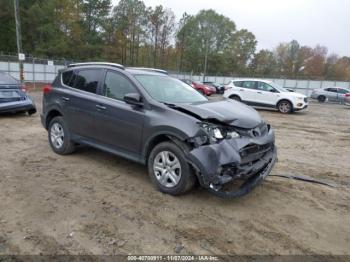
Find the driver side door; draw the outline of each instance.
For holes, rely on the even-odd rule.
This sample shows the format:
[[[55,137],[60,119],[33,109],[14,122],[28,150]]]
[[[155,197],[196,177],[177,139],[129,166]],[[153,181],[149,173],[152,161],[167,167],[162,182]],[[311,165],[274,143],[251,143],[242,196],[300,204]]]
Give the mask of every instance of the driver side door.
[[[141,147],[142,137],[145,115],[145,109],[140,106],[130,105],[124,101],[124,96],[129,93],[140,93],[131,81],[131,80],[119,72],[111,70],[107,70],[104,76],[102,92],[96,105],[96,120],[95,125],[98,132],[96,140],[120,154],[132,159],[138,159],[141,154]]]
[[[256,81],[256,101],[259,105],[264,106],[275,107],[280,97],[279,91],[267,83],[259,81]]]

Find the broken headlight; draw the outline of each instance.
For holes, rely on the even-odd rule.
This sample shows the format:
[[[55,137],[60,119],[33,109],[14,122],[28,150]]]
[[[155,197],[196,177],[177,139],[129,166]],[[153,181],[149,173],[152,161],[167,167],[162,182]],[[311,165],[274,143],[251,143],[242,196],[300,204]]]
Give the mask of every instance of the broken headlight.
[[[224,139],[239,138],[240,136],[238,133],[232,130],[228,130],[227,128],[217,125],[211,123],[201,122],[197,124],[199,124],[200,128],[204,131],[206,135],[206,139],[202,138],[202,141],[206,140],[205,142],[213,143]]]

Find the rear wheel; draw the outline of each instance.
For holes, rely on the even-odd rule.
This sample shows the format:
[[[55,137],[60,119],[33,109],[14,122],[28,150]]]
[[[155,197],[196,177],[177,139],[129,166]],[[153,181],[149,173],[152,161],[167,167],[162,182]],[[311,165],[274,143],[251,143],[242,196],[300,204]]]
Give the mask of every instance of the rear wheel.
[[[193,186],[195,182],[195,177],[193,173],[191,168],[184,157],[184,153],[178,146],[171,142],[163,142],[154,147],[154,149],[152,150],[148,159],[148,171],[150,176],[153,183],[159,191],[169,194],[174,195],[180,195],[185,193],[189,191]]]
[[[318,96],[317,100],[319,101],[317,102],[324,103],[326,101],[326,97],[322,95],[320,96]]]
[[[72,142],[70,138],[70,134],[66,125],[64,121],[63,117],[59,116],[52,119],[49,125],[48,132],[48,137],[50,145],[53,151],[58,154],[63,155],[71,154],[75,150],[75,146],[74,142]]]
[[[36,113],[38,111],[35,109],[31,109],[27,111],[28,115],[30,116]]]
[[[229,97],[231,99],[236,101],[241,102],[241,98],[240,97],[236,95],[233,95]]]
[[[293,108],[292,103],[286,100],[283,100],[278,103],[277,107],[279,111],[280,112],[284,114],[288,114],[292,112],[293,110]]]

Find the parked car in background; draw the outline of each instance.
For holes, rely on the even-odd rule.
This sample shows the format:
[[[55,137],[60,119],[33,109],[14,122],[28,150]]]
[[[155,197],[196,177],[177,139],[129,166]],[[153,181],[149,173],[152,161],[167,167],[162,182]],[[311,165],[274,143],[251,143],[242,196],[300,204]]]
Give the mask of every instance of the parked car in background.
[[[210,101],[191,87],[176,79],[161,73],[142,69],[128,69],[119,64],[84,63],[71,65],[60,71],[52,85],[44,88],[42,123],[48,132],[48,140],[53,152],[63,155],[72,154],[77,144],[88,145],[126,158],[147,165],[149,176],[157,189],[167,194],[180,195],[190,190],[196,182],[216,195],[227,198],[241,196],[249,192],[269,175],[277,159],[274,131],[253,108],[232,100]],[[225,188],[227,183],[242,182],[237,189]]]
[[[202,83],[208,86],[214,87],[216,91],[217,94],[223,94],[225,90],[225,86],[221,84],[214,82],[209,81],[205,81]]]
[[[321,103],[328,101],[336,102],[345,103],[345,101],[346,95],[350,93],[350,88],[332,87],[328,87],[330,88],[322,88],[313,90],[312,95],[311,93],[311,98],[316,99]]]
[[[216,89],[214,87],[207,85],[203,84],[202,82],[189,80],[190,79],[182,79],[180,80],[187,84],[191,86],[199,92],[204,95],[209,96],[215,93],[216,93]]]
[[[346,105],[350,106],[350,93],[346,93],[348,94],[345,94],[345,102],[344,100],[345,104]]]
[[[19,81],[5,72],[0,72],[0,113],[9,113],[26,112],[30,115],[36,113],[36,108],[35,104],[32,99],[29,95],[27,95],[25,86],[21,85],[20,81]]]
[[[224,97],[229,98],[240,101],[253,106],[265,107],[270,108],[274,108],[278,109],[282,113],[291,113],[294,111],[302,110],[308,107],[308,99],[305,95],[295,92],[291,92],[271,81],[254,79],[242,79],[238,80],[231,80],[227,85],[229,89],[225,90]]]

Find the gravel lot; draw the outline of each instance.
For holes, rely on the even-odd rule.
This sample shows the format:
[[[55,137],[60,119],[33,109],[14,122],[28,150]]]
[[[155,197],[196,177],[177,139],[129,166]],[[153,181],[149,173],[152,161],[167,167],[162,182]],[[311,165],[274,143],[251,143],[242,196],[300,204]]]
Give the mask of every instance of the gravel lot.
[[[327,180],[337,184],[335,188],[272,176],[246,197],[228,201],[220,199],[199,188],[184,196],[178,197],[168,196],[156,191],[151,184],[145,167],[112,155],[89,148],[82,148],[71,156],[57,156],[49,148],[46,131],[41,126],[38,114],[31,117],[24,115],[0,116],[0,254],[214,254],[350,254],[350,109],[340,105],[312,104],[308,110],[291,115],[282,115],[273,111],[259,111],[275,130],[279,149],[279,162],[273,171],[273,175],[306,175]],[[33,95],[41,111],[41,93],[34,91]]]

